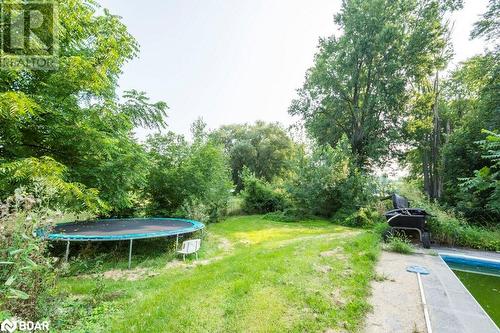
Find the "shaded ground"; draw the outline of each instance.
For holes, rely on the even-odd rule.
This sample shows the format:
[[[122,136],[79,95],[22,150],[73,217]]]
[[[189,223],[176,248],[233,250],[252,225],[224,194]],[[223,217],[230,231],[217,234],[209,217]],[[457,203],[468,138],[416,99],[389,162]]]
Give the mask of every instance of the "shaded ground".
[[[60,290],[80,298],[91,297],[97,288],[101,289],[103,302],[99,307],[105,310],[82,319],[70,331],[145,332],[332,332],[358,331],[369,306],[366,301],[369,291],[369,282],[373,276],[372,271],[378,252],[377,238],[371,234],[333,225],[326,221],[307,221],[296,223],[287,223],[267,221],[256,216],[231,218],[224,222],[208,226],[208,239],[203,242],[200,260],[166,262],[160,267],[140,267],[132,270],[131,276],[141,275],[132,282],[127,272],[117,270],[100,274],[102,278],[84,279],[80,277],[66,278],[60,285]],[[108,295],[116,295],[108,301]]]

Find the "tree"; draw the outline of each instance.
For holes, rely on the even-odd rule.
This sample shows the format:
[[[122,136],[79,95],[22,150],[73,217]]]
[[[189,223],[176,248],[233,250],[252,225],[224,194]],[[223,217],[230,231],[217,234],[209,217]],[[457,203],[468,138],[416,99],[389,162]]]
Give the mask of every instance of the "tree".
[[[316,216],[331,217],[339,211],[349,214],[368,203],[372,197],[371,180],[354,165],[350,147],[347,137],[343,136],[334,149],[327,145],[323,146],[313,145],[310,153],[302,150],[293,159],[290,177],[285,180],[285,186],[293,206],[294,214],[301,216]]]
[[[291,155],[293,150],[293,143],[282,127],[276,123],[267,123],[259,121],[252,125],[244,124],[223,126],[209,135],[211,140],[219,144],[223,145],[226,153],[229,157],[233,182],[236,186],[236,190],[240,191],[243,187],[241,175],[244,167],[247,167],[252,174],[269,182],[286,172],[287,162]]]
[[[487,11],[482,15],[481,19],[474,24],[474,28],[471,33],[471,38],[475,38],[482,37],[489,41],[497,41],[500,35],[500,2],[497,0],[490,0],[489,2]]]
[[[59,2],[58,11],[60,28],[58,70],[33,70],[23,67],[12,69],[0,68],[0,164],[21,161],[28,158],[34,163],[50,158],[65,167],[64,180],[73,183],[83,184],[85,188],[95,189],[111,210],[110,214],[120,214],[125,210],[132,207],[134,194],[144,184],[148,163],[144,150],[133,138],[133,126],[163,127],[167,105],[163,102],[151,103],[144,93],[133,90],[124,93],[124,102],[120,103],[116,95],[117,81],[123,65],[135,56],[138,50],[138,45],[117,16],[112,15],[106,10],[102,12],[92,0],[65,0]],[[3,200],[8,193],[1,191]]]
[[[183,136],[170,132],[165,135],[158,134],[148,138],[146,145],[152,165],[149,172],[145,189],[145,194],[149,202],[148,212],[154,215],[190,217],[210,221],[216,220],[224,215],[232,186],[230,180],[229,168],[222,148],[209,141],[196,141],[191,144],[186,141]]]
[[[477,219],[482,217],[486,221],[494,221],[494,225],[498,225],[498,221],[500,218],[500,134],[485,130],[483,132],[489,135],[485,139],[479,142],[483,157],[488,163],[480,169],[474,171],[474,177],[470,177],[461,179],[460,190],[458,196],[460,199],[457,206],[468,215]]]
[[[298,98],[293,101],[289,111],[293,115],[298,115],[302,117],[309,132],[320,144],[330,144],[333,148],[343,135],[347,135],[358,166],[365,168],[373,164],[395,149],[402,138],[401,129],[407,114],[406,104],[411,91],[411,87],[425,79],[437,68],[444,64],[443,51],[446,45],[446,28],[441,19],[443,11],[460,6],[459,2],[453,1],[443,4],[437,1],[417,1],[404,0],[396,1],[380,0],[372,1],[350,0],[343,2],[341,12],[335,16],[335,21],[343,32],[341,36],[321,39],[314,66],[307,72],[305,84],[298,92]]]
[[[498,56],[493,53],[473,57],[461,64],[452,74],[447,84],[445,94],[449,117],[451,121],[451,132],[448,136],[448,141],[443,148],[444,165],[443,169],[444,189],[443,199],[447,204],[455,206],[469,217],[473,216],[476,223],[482,215],[485,221],[491,218],[487,215],[477,213],[486,212],[480,206],[474,213],[463,204],[466,200],[461,185],[461,179],[470,177],[477,170],[481,170],[488,162],[476,143],[483,140],[482,129],[493,131],[500,129],[500,105],[498,99],[499,73]]]

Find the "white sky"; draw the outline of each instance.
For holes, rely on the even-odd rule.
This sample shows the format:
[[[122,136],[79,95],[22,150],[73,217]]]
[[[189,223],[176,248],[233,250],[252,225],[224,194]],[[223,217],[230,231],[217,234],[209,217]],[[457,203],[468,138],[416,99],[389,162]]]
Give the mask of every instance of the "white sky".
[[[119,81],[121,90],[135,89],[147,92],[153,101],[164,100],[170,107],[167,120],[170,130],[188,135],[191,122],[201,116],[208,124],[210,129],[224,124],[250,122],[257,120],[274,121],[290,124],[292,120],[287,111],[296,89],[302,85],[307,68],[311,66],[319,37],[338,33],[333,22],[333,15],[339,10],[341,1],[321,0],[152,0],[146,1],[100,0],[101,5],[122,18],[129,31],[138,41],[141,47],[140,56],[127,64]],[[463,10],[453,15],[454,29],[452,36],[456,54],[454,64],[482,51],[485,47],[481,41],[469,41],[469,35],[473,24],[486,8],[487,0],[467,0]],[[136,134],[143,139],[148,132],[140,128]]]

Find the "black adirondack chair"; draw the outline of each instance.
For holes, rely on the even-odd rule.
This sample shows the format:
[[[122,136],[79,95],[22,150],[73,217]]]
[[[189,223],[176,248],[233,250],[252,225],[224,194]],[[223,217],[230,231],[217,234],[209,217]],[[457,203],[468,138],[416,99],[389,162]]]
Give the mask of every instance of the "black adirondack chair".
[[[427,217],[432,215],[420,208],[409,208],[410,204],[406,198],[395,193],[390,196],[393,203],[394,209],[388,211],[384,214],[391,228],[385,236],[392,234],[396,230],[413,230],[417,231],[424,248],[430,248],[430,233],[427,226]]]

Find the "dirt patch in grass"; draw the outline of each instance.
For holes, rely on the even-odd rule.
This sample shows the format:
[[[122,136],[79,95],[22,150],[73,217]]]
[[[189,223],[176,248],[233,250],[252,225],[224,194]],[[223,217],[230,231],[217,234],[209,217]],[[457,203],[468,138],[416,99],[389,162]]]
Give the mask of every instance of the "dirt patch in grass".
[[[226,238],[220,236],[216,236],[212,235],[212,236],[218,243],[217,247],[224,252],[231,252],[234,248],[233,244]]]
[[[119,270],[121,269],[111,270],[107,271],[101,274],[93,274],[79,275],[79,278],[90,279],[94,279],[102,275],[103,278],[115,281],[122,280],[131,281],[135,281],[140,280],[158,275],[159,273],[147,268],[137,268],[130,270]]]
[[[339,246],[335,248],[334,249],[322,252],[318,255],[321,257],[334,257],[338,259],[346,259],[346,256],[342,247]]]
[[[342,290],[339,288],[337,288],[330,292],[330,296],[333,304],[338,307],[342,307],[346,305],[348,302],[348,301],[342,294]]]
[[[332,267],[327,265],[319,265],[315,264],[314,266],[314,270],[319,273],[327,273],[331,271],[332,271]]]
[[[121,280],[132,281],[142,280],[151,277],[159,275],[162,270],[155,270],[147,268],[134,268],[136,269],[126,270],[117,269],[106,271],[102,274],[103,278],[115,281]],[[187,262],[175,259],[169,262],[164,266],[164,269],[188,268],[193,268],[197,266],[204,266],[220,260],[225,256],[221,255],[206,259],[196,260]],[[218,236],[210,235],[218,242],[217,247],[226,254],[233,250],[233,244],[228,239]],[[89,274],[85,275],[80,275],[81,278],[93,279],[99,276],[99,274]]]

